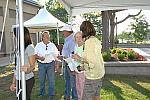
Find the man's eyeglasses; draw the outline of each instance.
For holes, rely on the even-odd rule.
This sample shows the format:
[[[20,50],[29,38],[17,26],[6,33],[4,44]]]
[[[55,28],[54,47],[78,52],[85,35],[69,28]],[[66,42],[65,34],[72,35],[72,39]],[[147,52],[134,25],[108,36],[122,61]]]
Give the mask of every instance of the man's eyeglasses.
[[[46,51],[48,47],[46,44]]]

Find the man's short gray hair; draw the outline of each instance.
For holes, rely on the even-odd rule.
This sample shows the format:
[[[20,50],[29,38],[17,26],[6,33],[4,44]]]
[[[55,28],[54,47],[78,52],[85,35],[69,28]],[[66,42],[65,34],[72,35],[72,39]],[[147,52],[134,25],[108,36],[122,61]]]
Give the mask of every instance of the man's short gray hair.
[[[43,38],[44,35],[44,33],[48,33],[49,36],[50,37],[49,31],[44,31],[42,32],[42,38]],[[43,39],[42,39],[43,40]]]

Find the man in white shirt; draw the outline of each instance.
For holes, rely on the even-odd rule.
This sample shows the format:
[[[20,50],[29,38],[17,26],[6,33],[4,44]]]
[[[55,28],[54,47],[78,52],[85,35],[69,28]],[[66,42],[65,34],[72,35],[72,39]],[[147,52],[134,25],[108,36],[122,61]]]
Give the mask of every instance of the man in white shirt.
[[[45,89],[45,83],[46,77],[47,75],[48,83],[48,94],[49,98],[52,98],[54,95],[55,78],[55,63],[56,57],[57,57],[59,52],[54,43],[50,42],[50,36],[48,31],[44,31],[42,34],[42,42],[38,43],[35,47],[35,55],[38,61],[39,74],[40,84],[40,96],[44,96],[46,95],[45,92],[46,94]]]

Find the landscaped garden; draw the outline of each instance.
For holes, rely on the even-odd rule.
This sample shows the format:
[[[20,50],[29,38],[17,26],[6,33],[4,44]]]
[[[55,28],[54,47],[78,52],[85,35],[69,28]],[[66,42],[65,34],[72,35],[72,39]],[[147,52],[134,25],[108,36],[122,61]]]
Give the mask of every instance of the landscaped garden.
[[[102,89],[101,90],[101,100],[149,100],[150,98],[150,77],[148,76],[136,76],[112,75],[105,75]],[[11,92],[9,89],[9,85],[11,84],[12,80],[13,71],[12,73],[13,66],[8,66],[4,67],[0,67],[0,100],[16,100],[15,95],[15,93]],[[55,88],[56,95],[54,99],[55,100],[63,100],[64,89],[65,85],[64,80],[62,76],[56,75],[56,79]],[[47,100],[47,96],[46,96],[42,98],[39,97],[39,86],[38,71],[36,67],[35,72],[35,83],[34,88],[32,94],[32,100]],[[47,89],[47,86],[46,87]]]
[[[115,48],[111,50],[109,51],[111,52],[103,52],[103,57],[104,61],[146,61],[146,59],[141,55],[133,50],[129,48],[126,49],[122,48]]]

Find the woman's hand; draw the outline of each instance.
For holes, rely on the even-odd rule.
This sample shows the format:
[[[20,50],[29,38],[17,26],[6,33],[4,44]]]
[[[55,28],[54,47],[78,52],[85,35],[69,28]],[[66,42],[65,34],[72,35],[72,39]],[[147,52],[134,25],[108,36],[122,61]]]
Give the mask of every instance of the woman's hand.
[[[28,64],[26,64],[21,67],[21,71],[26,72],[24,73],[29,73],[33,70],[31,70],[31,66]]]
[[[58,59],[62,61],[64,57],[59,55],[58,54],[57,59]]]
[[[42,56],[38,56],[40,55],[35,54],[35,58],[40,60],[43,61],[46,59]]]
[[[72,56],[72,60],[73,59],[81,63],[87,63],[88,65],[88,61],[85,59],[81,57],[77,54],[73,54]]]
[[[77,54],[72,54],[72,59],[77,60],[75,61],[79,61],[81,57]]]
[[[46,59],[44,57],[40,57],[39,55],[39,60],[44,61]]]
[[[14,83],[12,83],[10,87],[11,92],[12,91],[15,91],[16,89],[16,84]]]

